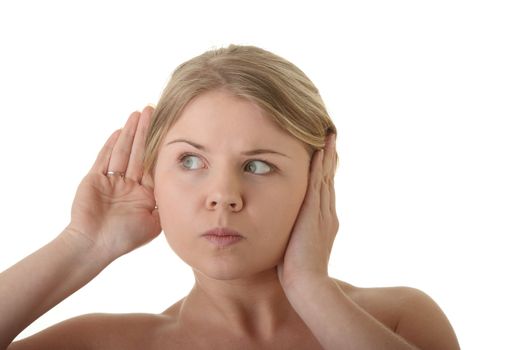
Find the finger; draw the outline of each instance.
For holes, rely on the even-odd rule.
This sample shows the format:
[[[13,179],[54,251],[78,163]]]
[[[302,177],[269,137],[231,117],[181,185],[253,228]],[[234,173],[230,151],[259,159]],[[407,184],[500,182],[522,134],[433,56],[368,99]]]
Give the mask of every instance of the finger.
[[[112,150],[116,142],[121,131],[121,128],[112,133],[112,135],[108,138],[103,147],[100,151],[95,162],[90,170],[90,172],[94,173],[105,174],[110,160]]]
[[[321,211],[322,217],[329,217],[331,214],[331,207],[332,197],[330,189],[333,185],[333,175],[332,173],[334,157],[334,134],[329,134],[325,139],[324,155],[323,159],[322,176],[322,184],[320,190]]]
[[[126,172],[131,150],[132,145],[133,141],[140,115],[140,112],[133,112],[128,119],[125,126],[120,134],[116,143],[112,151],[109,164],[107,170],[112,171]]]
[[[324,153],[323,149],[316,151],[312,159],[310,166],[309,185],[313,190],[318,191],[321,185],[323,173],[322,165]]]
[[[329,210],[332,215],[336,215],[336,198],[334,182],[332,180],[331,184],[328,185],[329,195]]]
[[[337,135],[333,134],[333,148],[330,175],[331,182],[329,186],[330,196],[330,212],[334,215],[336,215],[336,206],[335,183],[335,174],[337,166],[337,160],[336,143],[336,139]]]
[[[320,214],[320,191],[322,179],[322,163],[323,151],[322,149],[315,152],[313,156],[310,164],[310,168],[308,186],[307,191],[304,202],[304,205],[315,210],[315,214]]]
[[[334,177],[335,177],[335,173],[337,168],[338,163],[337,150],[336,141],[337,143],[337,135],[335,134],[333,134],[333,146],[332,159],[333,157],[332,163],[331,176]]]
[[[326,155],[323,160],[323,176],[328,179],[333,176],[333,172],[335,156],[335,134],[332,133],[325,138],[325,145],[324,147]]]
[[[321,214],[323,219],[328,219],[331,215],[331,198],[330,187],[332,187],[333,181],[326,177],[322,175],[321,184],[319,190],[320,204],[320,208]],[[329,154],[325,153],[323,161],[323,165],[326,161],[326,158],[328,158],[331,156]],[[325,172],[325,168],[323,166],[323,172]]]
[[[153,111],[154,111],[153,107],[147,105],[142,112],[137,128],[133,142],[131,153],[128,164],[126,173],[126,177],[130,178],[138,182],[141,180],[143,173],[143,159],[145,148],[145,143],[148,129]]]

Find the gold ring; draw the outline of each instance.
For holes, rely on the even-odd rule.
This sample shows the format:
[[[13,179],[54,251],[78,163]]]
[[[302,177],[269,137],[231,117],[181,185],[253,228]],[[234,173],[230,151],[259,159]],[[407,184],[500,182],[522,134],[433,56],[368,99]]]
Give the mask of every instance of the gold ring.
[[[119,175],[120,177],[124,177],[125,175],[125,173],[116,171],[108,171],[106,174],[106,176]]]

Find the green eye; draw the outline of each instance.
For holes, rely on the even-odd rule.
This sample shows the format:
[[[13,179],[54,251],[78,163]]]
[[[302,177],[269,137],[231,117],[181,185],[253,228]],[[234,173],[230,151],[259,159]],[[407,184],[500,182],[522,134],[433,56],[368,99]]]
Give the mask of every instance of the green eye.
[[[269,173],[275,170],[275,167],[265,161],[259,160],[252,160],[247,163],[245,169],[249,172],[258,175],[264,175]],[[179,158],[178,162],[183,169],[190,170],[197,170],[203,168],[203,163],[201,159],[197,156],[193,154],[184,154]]]
[[[190,154],[181,157],[180,162],[185,169],[194,170],[199,168],[195,168],[191,166],[194,165],[195,165],[196,161],[191,159],[197,159],[200,161],[198,157]]]
[[[265,162],[257,160],[256,160],[249,162],[246,168],[251,172],[255,173],[256,174],[264,174],[268,173],[272,171],[272,167],[268,164]],[[262,164],[258,166],[256,164]]]

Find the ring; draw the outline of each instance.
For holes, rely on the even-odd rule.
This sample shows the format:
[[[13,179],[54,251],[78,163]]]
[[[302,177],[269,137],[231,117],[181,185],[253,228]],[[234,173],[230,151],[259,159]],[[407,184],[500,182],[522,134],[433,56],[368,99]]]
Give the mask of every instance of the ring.
[[[124,177],[125,175],[125,173],[116,171],[108,171],[106,174],[106,176],[119,175],[120,177]]]

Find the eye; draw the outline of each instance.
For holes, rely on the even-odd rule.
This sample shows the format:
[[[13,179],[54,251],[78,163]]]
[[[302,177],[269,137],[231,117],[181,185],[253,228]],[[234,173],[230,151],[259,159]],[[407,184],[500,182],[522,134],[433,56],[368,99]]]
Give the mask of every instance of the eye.
[[[253,172],[258,175],[270,173],[273,169],[273,166],[272,166],[267,163],[263,161],[257,160],[252,160],[254,161],[250,161],[246,167],[250,172]],[[262,173],[260,172],[255,173],[257,172],[255,171],[262,171]],[[257,164],[261,164],[258,167]]]
[[[183,169],[190,170],[197,170],[204,167],[202,160],[198,156],[193,154],[186,153],[179,157],[178,162]],[[257,175],[264,175],[269,173],[275,170],[276,168],[268,162],[260,160],[252,160],[248,162],[245,168],[250,172]]]
[[[198,162],[202,163],[202,161],[197,156],[190,154],[184,154],[179,158],[179,162],[183,168],[190,170],[194,170],[199,169],[194,167],[198,165]]]

